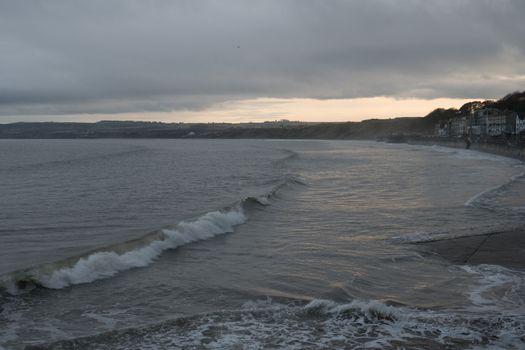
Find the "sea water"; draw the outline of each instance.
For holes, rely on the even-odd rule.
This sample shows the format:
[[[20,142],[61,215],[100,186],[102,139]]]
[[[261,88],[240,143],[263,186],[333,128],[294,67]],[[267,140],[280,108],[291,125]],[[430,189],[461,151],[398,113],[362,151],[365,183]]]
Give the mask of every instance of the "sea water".
[[[283,348],[295,349],[374,348],[523,348],[525,344],[525,273],[495,265],[454,265],[438,257],[422,253],[411,243],[479,234],[521,227],[525,210],[525,186],[522,162],[472,151],[435,147],[346,141],[220,140],[1,140],[0,145],[0,349],[21,349],[33,346],[45,349],[248,349]]]

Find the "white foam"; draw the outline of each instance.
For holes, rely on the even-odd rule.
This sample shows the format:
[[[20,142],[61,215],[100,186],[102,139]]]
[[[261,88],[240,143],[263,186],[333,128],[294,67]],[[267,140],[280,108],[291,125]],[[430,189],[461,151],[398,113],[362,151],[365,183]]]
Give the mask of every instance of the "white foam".
[[[182,222],[174,229],[164,229],[162,239],[156,240],[141,248],[120,254],[110,251],[97,252],[79,260],[73,266],[63,268],[47,273],[32,271],[33,278],[42,285],[48,288],[58,289],[77,284],[86,283],[113,276],[119,272],[133,268],[147,266],[159,257],[164,250],[171,249],[196,241],[208,239],[220,234],[234,232],[234,227],[245,222],[246,218],[240,205],[228,211],[216,211],[205,214],[194,221]]]
[[[262,196],[258,196],[255,198],[258,203],[262,205],[266,206],[270,205],[270,203],[269,199],[267,195],[260,195]]]
[[[330,300],[319,299],[315,299],[305,306],[305,309],[310,311],[315,310],[330,314],[335,314],[335,315],[351,311],[356,310],[373,318],[378,318],[379,315],[381,318],[400,319],[405,316],[401,310],[401,309],[390,306],[376,300],[366,301],[356,299],[349,303],[345,304],[341,304]]]
[[[524,314],[507,314],[463,309],[445,310],[430,310],[407,307],[397,307],[386,305],[379,301],[353,301],[345,305],[329,300],[313,300],[305,306],[296,303],[286,304],[274,303],[269,299],[247,303],[242,310],[221,311],[162,322],[156,325],[119,331],[108,337],[101,335],[75,340],[75,346],[84,349],[110,348],[115,349],[144,348],[153,349],[175,348],[238,349],[253,349],[280,348],[291,349],[318,348],[322,349],[357,348],[421,348],[423,343],[429,348],[457,348],[459,343],[464,347],[481,345],[487,348],[521,348],[525,322]],[[65,341],[64,348],[70,343]]]
[[[96,321],[103,326],[103,328],[110,330],[115,329],[119,321],[117,316],[126,317],[126,310],[124,309],[122,310],[99,310],[85,311],[82,313],[82,317],[90,318]]]
[[[22,318],[22,312],[16,310],[15,307],[13,311],[9,306],[11,304],[7,304],[4,308],[2,312],[0,312],[1,317],[0,319],[3,325],[0,329],[0,350],[4,350],[8,349],[8,344],[12,343],[16,343],[19,339],[18,332],[20,328],[20,321]]]
[[[484,264],[473,266],[468,265],[460,267],[465,271],[477,277],[478,283],[472,287],[468,293],[468,297],[474,306],[485,309],[501,310],[504,306],[508,305],[510,309],[516,311],[520,308],[522,312],[525,312],[525,302],[523,292],[525,285],[525,273],[507,268],[497,265],[491,265]]]

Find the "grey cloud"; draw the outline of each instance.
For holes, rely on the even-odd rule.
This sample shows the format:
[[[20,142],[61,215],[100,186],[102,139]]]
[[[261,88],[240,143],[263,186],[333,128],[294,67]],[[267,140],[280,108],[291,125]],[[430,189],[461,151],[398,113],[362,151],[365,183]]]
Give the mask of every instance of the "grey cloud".
[[[521,87],[525,73],[525,2],[518,0],[451,0],[447,1],[401,0],[285,0],[251,1],[231,0],[176,1],[93,0],[89,1],[0,1],[0,115],[95,113],[110,113],[203,108],[211,104],[227,100],[260,97],[348,98],[381,96],[434,98],[441,97],[496,97]]]

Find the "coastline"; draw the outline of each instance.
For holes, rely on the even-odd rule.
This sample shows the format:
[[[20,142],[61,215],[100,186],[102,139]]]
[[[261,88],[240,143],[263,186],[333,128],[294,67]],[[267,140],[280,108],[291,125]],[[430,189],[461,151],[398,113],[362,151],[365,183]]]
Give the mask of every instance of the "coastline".
[[[525,271],[525,228],[521,228],[478,235],[439,240],[428,242],[412,243],[416,246],[425,254],[434,255],[446,260],[454,264],[468,264],[472,265],[487,264],[498,265]],[[525,161],[525,148],[520,148],[502,145],[487,143],[473,143],[470,148],[472,150],[516,159],[521,161]],[[430,146],[435,145],[459,149],[465,149],[465,142],[461,139],[454,139],[442,140],[436,139],[428,140],[420,139],[416,140],[412,139],[408,139],[406,143],[409,144]]]
[[[511,145],[502,144],[487,142],[473,142],[469,149],[473,150],[502,156],[517,159],[521,161],[525,161],[525,147],[519,147]],[[408,137],[405,143],[410,144],[431,146],[436,145],[453,148],[462,149],[466,149],[465,142],[462,138],[445,138],[447,139],[432,137]]]

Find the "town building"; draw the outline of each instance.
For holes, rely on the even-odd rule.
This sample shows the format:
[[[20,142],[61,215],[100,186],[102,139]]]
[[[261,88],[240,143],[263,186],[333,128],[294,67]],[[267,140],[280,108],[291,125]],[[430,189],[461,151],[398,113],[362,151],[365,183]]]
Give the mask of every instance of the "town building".
[[[516,112],[512,111],[506,111],[506,126],[505,133],[509,135],[514,135],[515,133],[516,135],[518,114]]]
[[[486,113],[487,112],[483,113],[483,109],[479,110],[475,110],[471,118],[471,134],[477,136],[485,135],[486,131],[487,117]]]
[[[493,108],[484,108],[474,112],[471,125],[471,133],[474,135],[481,135],[496,136],[508,133],[515,133],[515,129],[512,122],[516,117],[515,112],[509,111],[504,111]]]
[[[518,134],[521,132],[525,133],[525,113],[519,113],[509,110],[501,110],[494,108],[482,108],[477,110],[472,110],[470,113],[458,112],[456,116],[447,121],[443,121],[435,125],[434,134],[443,137],[461,137],[466,135],[482,137],[487,136],[512,135]]]
[[[500,135],[504,133],[506,129],[506,116],[503,114],[494,114],[496,115],[492,115],[488,116],[487,121],[486,127],[487,127],[486,131],[487,135],[491,136],[495,136]]]
[[[519,112],[517,113],[516,114],[516,134],[525,133],[525,112]]]
[[[462,116],[460,117],[456,117],[451,119],[450,122],[450,136],[455,136],[457,137],[465,135],[467,132],[467,117]]]
[[[450,136],[450,124],[451,123],[447,122],[436,123],[434,130],[434,134],[437,136],[442,137],[446,137]]]

